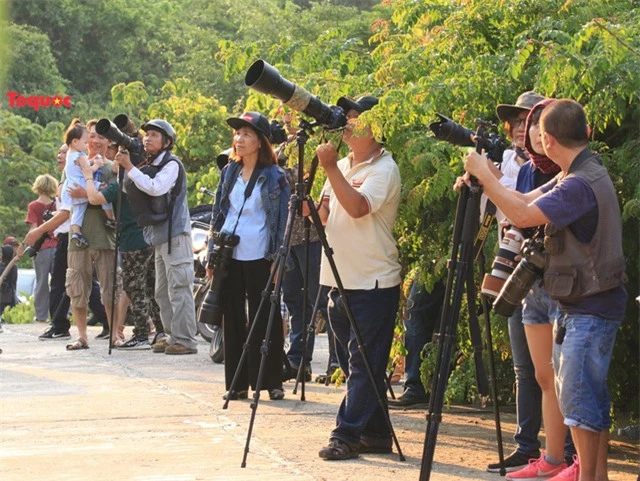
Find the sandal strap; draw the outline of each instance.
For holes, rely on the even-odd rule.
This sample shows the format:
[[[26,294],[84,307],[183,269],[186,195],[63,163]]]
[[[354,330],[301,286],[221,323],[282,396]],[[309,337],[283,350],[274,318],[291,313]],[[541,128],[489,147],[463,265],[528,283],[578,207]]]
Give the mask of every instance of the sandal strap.
[[[89,347],[86,341],[85,341],[80,338],[71,343],[66,345],[66,349],[71,351],[74,350],[88,349]]]

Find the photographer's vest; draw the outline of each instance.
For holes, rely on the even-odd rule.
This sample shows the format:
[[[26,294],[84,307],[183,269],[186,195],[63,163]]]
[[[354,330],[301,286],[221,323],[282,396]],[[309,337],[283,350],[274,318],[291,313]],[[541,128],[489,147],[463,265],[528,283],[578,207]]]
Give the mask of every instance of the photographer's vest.
[[[621,217],[617,199],[613,185],[605,167],[601,164],[598,156],[587,151],[585,157],[579,156],[573,163],[567,175],[559,178],[558,183],[570,177],[578,177],[584,179],[590,186],[596,198],[598,209],[598,222],[594,236],[589,243],[583,243],[577,240],[569,228],[559,230],[552,224],[545,225],[545,258],[544,289],[556,300],[570,302],[615,288],[625,281],[625,262],[622,250],[622,232]]]
[[[146,165],[140,168],[141,172],[153,179],[164,166],[173,161],[177,163],[179,167],[178,176],[174,186],[166,194],[158,196],[152,196],[140,190],[130,178],[125,178],[125,185],[129,202],[137,223],[144,228],[144,239],[150,245],[155,246],[167,242],[172,238],[178,235],[191,232],[190,219],[186,198],[187,185],[184,167],[178,158],[169,151],[166,151],[162,160],[158,165]]]

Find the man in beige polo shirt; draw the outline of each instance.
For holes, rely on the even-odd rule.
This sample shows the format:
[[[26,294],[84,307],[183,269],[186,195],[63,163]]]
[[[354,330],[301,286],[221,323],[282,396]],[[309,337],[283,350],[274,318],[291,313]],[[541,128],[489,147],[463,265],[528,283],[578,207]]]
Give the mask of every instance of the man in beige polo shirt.
[[[337,104],[345,111],[348,119],[343,138],[350,149],[349,155],[339,161],[336,148],[330,143],[320,145],[317,149],[318,160],[328,175],[319,209],[320,216],[326,227],[327,239],[333,250],[338,273],[346,291],[346,297],[362,339],[370,366],[380,392],[384,392],[384,377],[392,340],[400,291],[400,267],[396,245],[392,232],[400,197],[400,172],[392,157],[375,138],[369,128],[357,124],[358,115],[376,106],[378,98],[365,96],[354,101],[343,96]],[[320,278],[320,284],[330,286],[328,312],[331,326],[335,334],[339,363],[347,377],[347,392],[337,414],[336,428],[331,432],[329,445],[320,450],[319,457],[329,460],[340,460],[358,457],[359,453],[391,453],[392,439],[386,418],[389,414],[382,410],[349,322],[327,258],[323,255]]]

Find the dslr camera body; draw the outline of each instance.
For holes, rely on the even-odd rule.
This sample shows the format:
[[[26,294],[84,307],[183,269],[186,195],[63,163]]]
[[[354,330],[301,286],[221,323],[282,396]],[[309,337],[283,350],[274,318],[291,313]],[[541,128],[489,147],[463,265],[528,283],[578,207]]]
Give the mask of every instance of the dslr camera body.
[[[223,313],[222,308],[221,293],[224,281],[228,272],[228,267],[233,254],[233,250],[238,244],[241,238],[237,235],[224,232],[213,232],[211,238],[213,245],[207,260],[207,266],[213,270],[213,275],[209,289],[202,303],[198,316],[198,322],[218,326],[222,325],[222,317]]]
[[[45,232],[39,239],[34,242],[33,246],[27,246],[24,252],[27,256],[32,258],[36,256],[38,252],[41,248],[43,244],[49,236],[49,232]],[[42,214],[43,222],[47,222],[54,216],[53,212],[49,208]]]

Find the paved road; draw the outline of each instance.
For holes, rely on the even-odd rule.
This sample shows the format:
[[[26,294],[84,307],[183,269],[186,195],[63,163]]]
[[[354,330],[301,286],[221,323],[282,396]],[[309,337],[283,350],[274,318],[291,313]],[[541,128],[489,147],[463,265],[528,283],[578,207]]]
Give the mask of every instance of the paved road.
[[[184,357],[155,354],[150,351],[124,352],[115,350],[108,356],[106,341],[92,341],[90,350],[66,353],[64,346],[67,341],[38,341],[37,336],[45,329],[45,325],[6,326],[0,340],[0,420],[0,481],[106,480],[165,481],[219,480],[301,481],[386,479],[418,481],[425,427],[424,412],[408,411],[393,414],[392,420],[407,462],[399,462],[397,455],[370,455],[344,462],[327,462],[317,458],[317,450],[326,443],[344,390],[307,383],[306,402],[291,393],[293,383],[285,383],[287,394],[285,400],[276,402],[260,398],[246,468],[240,468],[251,414],[250,401],[234,401],[223,411],[224,374],[222,365],[214,365],[208,358],[208,345],[202,340],[197,355]],[[441,427],[431,480],[438,481],[500,479],[483,471],[486,464],[496,459],[495,436],[491,413],[464,408],[456,408],[447,414]],[[634,466],[617,459],[612,465],[616,470],[613,480],[623,481],[635,479]],[[313,368],[315,372],[323,371],[327,356],[326,337],[319,336]],[[513,414],[503,416],[505,433],[513,432]],[[91,338],[99,332],[98,327],[89,329]]]

